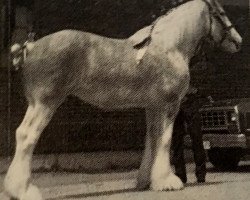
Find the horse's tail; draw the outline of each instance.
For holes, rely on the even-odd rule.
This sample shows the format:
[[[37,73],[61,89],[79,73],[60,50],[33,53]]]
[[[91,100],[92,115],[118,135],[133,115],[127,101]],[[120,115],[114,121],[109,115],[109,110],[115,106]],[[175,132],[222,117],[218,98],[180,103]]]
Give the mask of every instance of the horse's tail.
[[[12,44],[11,50],[12,60],[12,64],[15,68],[17,70],[22,66],[27,57],[28,53],[32,50],[34,46],[34,42],[32,42],[26,41],[21,47],[21,45],[17,43],[13,45]]]

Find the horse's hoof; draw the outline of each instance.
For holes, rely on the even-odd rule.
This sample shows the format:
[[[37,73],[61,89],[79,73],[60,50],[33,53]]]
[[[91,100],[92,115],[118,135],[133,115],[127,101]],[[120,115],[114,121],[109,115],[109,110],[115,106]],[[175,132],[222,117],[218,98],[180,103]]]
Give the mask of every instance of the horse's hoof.
[[[23,194],[22,193],[21,197],[15,198],[17,197],[11,197],[11,194],[7,194],[6,192],[6,197],[9,196],[9,200],[43,200],[42,196],[38,188],[35,186],[31,184],[28,187],[27,191]]]
[[[167,176],[167,177],[152,181],[151,185],[151,189],[155,191],[174,190],[179,190],[184,188],[184,186],[181,180],[174,174],[172,173]]]
[[[30,184],[25,194],[24,193],[21,199],[22,200],[43,200],[42,195],[38,188],[35,186],[31,184]]]

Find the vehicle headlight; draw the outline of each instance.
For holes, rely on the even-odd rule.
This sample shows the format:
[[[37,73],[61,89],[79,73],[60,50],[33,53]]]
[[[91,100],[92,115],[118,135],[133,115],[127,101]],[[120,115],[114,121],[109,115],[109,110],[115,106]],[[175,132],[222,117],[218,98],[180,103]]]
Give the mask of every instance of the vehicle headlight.
[[[231,116],[231,121],[236,121],[236,116]]]
[[[237,121],[237,113],[233,112],[230,112],[229,115],[229,119],[232,123],[233,122]]]

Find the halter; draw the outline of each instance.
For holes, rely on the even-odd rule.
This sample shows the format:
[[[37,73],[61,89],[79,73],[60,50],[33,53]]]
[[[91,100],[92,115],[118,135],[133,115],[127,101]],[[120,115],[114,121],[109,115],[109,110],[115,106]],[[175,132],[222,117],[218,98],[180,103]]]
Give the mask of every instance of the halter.
[[[207,5],[209,9],[209,13],[210,27],[207,37],[209,38],[220,45],[223,43],[226,38],[228,34],[231,29],[235,28],[234,25],[227,26],[221,17],[221,16],[225,16],[227,14],[223,11],[224,12],[220,12],[216,9],[206,0],[201,0]],[[212,29],[213,17],[216,18],[221,25],[223,30],[223,34],[219,42],[216,42],[213,36],[212,35]]]
[[[211,5],[211,3],[206,0],[201,0],[208,6],[209,12],[209,24],[210,24],[208,33],[204,36],[201,39],[196,47],[195,52],[193,59],[194,61],[197,57],[199,60],[199,56],[198,55],[200,52],[206,54],[203,50],[202,46],[203,47],[204,46],[206,39],[208,39],[212,41],[216,44],[216,46],[220,47],[221,45],[227,37],[229,31],[233,28],[234,28],[234,25],[227,26],[221,17],[226,15],[224,11],[222,12],[220,12]],[[218,42],[215,40],[212,34],[212,31],[213,17],[216,18],[221,25],[223,30],[223,34]],[[233,40],[231,41],[235,43],[235,41]],[[197,62],[196,60],[195,62]]]

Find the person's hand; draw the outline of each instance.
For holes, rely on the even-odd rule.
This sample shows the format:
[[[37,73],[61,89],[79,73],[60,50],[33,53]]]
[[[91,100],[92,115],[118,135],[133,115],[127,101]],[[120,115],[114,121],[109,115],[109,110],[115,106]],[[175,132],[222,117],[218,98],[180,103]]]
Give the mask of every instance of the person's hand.
[[[190,86],[188,90],[187,94],[196,94],[198,91],[198,89],[194,87]]]
[[[210,95],[206,98],[208,99],[210,103],[214,103],[214,100],[213,99]]]

